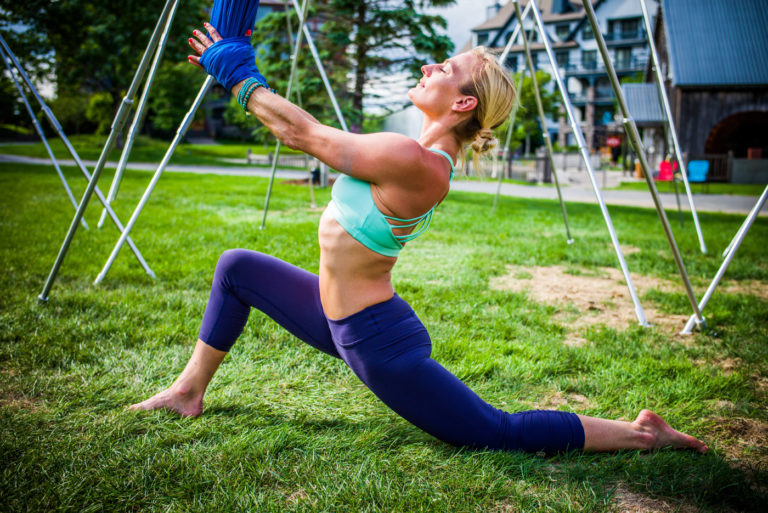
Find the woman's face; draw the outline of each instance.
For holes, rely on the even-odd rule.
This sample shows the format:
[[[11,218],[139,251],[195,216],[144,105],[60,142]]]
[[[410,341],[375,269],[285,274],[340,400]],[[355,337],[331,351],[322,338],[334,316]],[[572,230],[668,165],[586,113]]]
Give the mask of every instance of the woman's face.
[[[459,104],[458,110],[466,110],[460,106],[468,97],[460,93],[460,87],[471,80],[473,71],[479,63],[479,57],[472,53],[468,52],[451,58],[440,64],[430,64],[422,66],[423,76],[417,85],[408,91],[408,96],[414,105],[427,115],[438,117],[452,110],[456,111]],[[474,107],[474,103],[470,109]]]

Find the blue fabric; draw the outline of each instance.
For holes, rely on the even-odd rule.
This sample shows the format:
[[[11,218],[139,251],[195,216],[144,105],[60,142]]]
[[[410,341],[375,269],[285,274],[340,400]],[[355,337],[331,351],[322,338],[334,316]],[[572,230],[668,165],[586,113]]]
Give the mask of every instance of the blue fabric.
[[[453,445],[492,449],[553,452],[584,448],[584,431],[578,416],[568,412],[540,410],[511,414],[492,407],[431,357],[431,341],[426,329],[406,302],[396,295],[385,302],[373,305],[346,318],[335,320],[326,318],[320,302],[318,276],[273,257],[252,251],[238,249],[226,251],[219,260],[200,335],[201,340],[219,350],[228,351],[243,329],[252,306],[267,314],[303,341],[326,353],[343,360],[377,397],[409,422],[438,438]]]
[[[199,61],[205,70],[229,91],[238,83],[251,77],[256,78],[266,86],[266,80],[260,73],[255,63],[255,53],[248,36],[224,39],[215,43],[204,51]]]
[[[216,29],[223,38],[246,36],[246,32],[253,29],[255,24],[259,4],[259,0],[214,0],[213,6],[211,12],[210,24]]]
[[[255,52],[246,33],[253,29],[260,0],[216,0],[213,5],[210,24],[219,32],[223,39],[215,43],[203,52],[199,61],[205,70],[229,91],[238,83],[250,77],[256,78],[268,88],[266,80],[259,71],[255,63]]]

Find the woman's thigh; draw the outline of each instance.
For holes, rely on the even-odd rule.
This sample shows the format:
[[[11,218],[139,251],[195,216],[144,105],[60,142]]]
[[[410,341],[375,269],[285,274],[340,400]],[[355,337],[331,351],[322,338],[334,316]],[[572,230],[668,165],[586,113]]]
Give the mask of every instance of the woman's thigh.
[[[224,252],[218,262],[213,282],[211,296],[204,318],[200,338],[209,344],[208,339],[231,339],[230,345],[243,329],[251,306],[263,312],[301,340],[330,355],[338,357],[320,300],[319,293],[318,276],[274,257],[254,251],[242,249],[234,249]]]

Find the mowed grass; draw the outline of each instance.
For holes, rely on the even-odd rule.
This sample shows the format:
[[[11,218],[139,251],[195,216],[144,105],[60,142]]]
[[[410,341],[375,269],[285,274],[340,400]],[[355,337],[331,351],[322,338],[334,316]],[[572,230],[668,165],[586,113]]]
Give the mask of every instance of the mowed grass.
[[[567,245],[557,202],[502,197],[495,217],[489,214],[493,196],[452,192],[438,210],[429,233],[408,245],[394,271],[397,293],[410,302],[432,334],[434,357],[492,404],[512,412],[546,406],[548,398],[582,396],[588,401],[567,401],[560,410],[631,420],[643,406],[653,408],[678,428],[704,439],[713,449],[707,456],[669,450],[643,453],[537,455],[468,450],[449,446],[414,428],[378,401],[344,364],[301,343],[259,312],[253,312],[244,333],[209,386],[203,417],[183,420],[167,412],[130,412],[123,408],[168,386],[183,368],[196,337],[218,255],[227,248],[242,247],[266,252],[314,272],[318,269],[317,224],[322,210],[310,208],[307,187],[277,184],[266,231],[259,230],[266,179],[168,173],[162,178],[131,235],[159,279],[149,279],[126,247],[102,285],[91,285],[118,236],[113,226],[94,228],[101,210],[94,198],[86,214],[91,230],[79,229],[46,305],[36,301],[74,213],[52,167],[0,165],[0,184],[4,193],[0,221],[0,253],[3,262],[0,332],[0,509],[10,511],[247,511],[417,512],[618,511],[645,504],[645,511],[762,511],[768,498],[765,439],[768,362],[768,302],[758,292],[768,285],[767,221],[760,217],[739,251],[726,277],[759,290],[716,294],[705,311],[712,331],[687,338],[671,338],[658,328],[590,328],[578,334],[588,342],[575,348],[564,343],[574,334],[555,317],[559,306],[534,302],[527,294],[489,289],[490,278],[507,273],[506,265],[565,265],[577,273],[617,264],[598,206],[568,204],[575,245]],[[610,207],[620,242],[640,249],[626,256],[632,272],[678,281],[677,271],[654,210]],[[695,232],[672,223],[699,295],[721,263],[718,257],[744,218],[699,213],[710,254],[700,255]],[[149,173],[127,172],[114,208],[125,223],[149,180]],[[640,299],[670,314],[690,312],[681,286],[679,292],[652,291]],[[86,186],[74,168],[64,169],[78,197]],[[329,190],[317,191],[319,206],[329,201]]]
[[[245,159],[249,148],[254,154],[264,154],[274,151],[274,145],[266,145],[255,143],[246,143],[228,142],[213,144],[200,144],[181,142],[173,153],[169,162],[171,164],[207,165],[218,166],[235,166],[244,164],[234,163],[227,159]],[[171,141],[143,136],[138,136],[130,153],[129,162],[141,162],[160,163],[169,147]],[[75,135],[67,137],[80,158],[86,160],[99,160],[107,135]],[[29,144],[4,144],[1,148],[1,153],[49,159],[48,153],[41,141]],[[72,156],[63,141],[57,137],[49,137],[48,142],[56,158],[62,160],[71,160]],[[122,149],[115,147],[109,155],[109,160],[115,162],[120,161]],[[300,155],[299,152],[283,147],[280,154]]]

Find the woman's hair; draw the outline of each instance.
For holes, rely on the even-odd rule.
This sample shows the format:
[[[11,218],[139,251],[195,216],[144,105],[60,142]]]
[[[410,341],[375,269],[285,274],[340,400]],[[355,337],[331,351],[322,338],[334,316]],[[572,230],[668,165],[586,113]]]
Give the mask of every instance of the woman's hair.
[[[471,145],[475,157],[490,150],[496,146],[498,142],[494,136],[492,130],[504,122],[512,109],[516,98],[516,93],[512,80],[498,62],[496,56],[490,52],[483,46],[473,48],[472,53],[476,55],[480,61],[479,65],[473,70],[472,79],[459,88],[460,94],[477,97],[478,101],[477,105],[473,111],[473,116],[463,123],[456,127],[456,132],[463,146]]]

